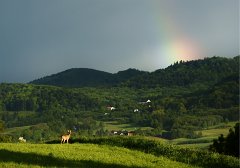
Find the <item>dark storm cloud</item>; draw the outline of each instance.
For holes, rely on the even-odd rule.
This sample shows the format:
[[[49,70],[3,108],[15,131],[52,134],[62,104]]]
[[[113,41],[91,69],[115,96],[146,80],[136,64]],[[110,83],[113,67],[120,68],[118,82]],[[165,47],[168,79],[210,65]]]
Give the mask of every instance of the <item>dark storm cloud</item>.
[[[232,56],[237,55],[238,47],[236,34],[238,33],[238,0],[232,0],[226,1],[222,0],[196,1],[184,0],[158,1],[152,0],[148,1],[144,0],[74,0],[0,0],[0,82],[27,82],[34,79],[70,68],[77,67],[87,67],[111,72],[115,72],[129,68],[138,68],[144,70],[153,70],[167,66],[172,60],[159,54],[154,50],[166,42],[159,35],[160,24],[164,24],[157,20],[160,11],[166,11],[161,17],[169,16],[178,28],[189,37],[198,42],[204,49],[204,56],[220,55],[225,56]],[[216,29],[216,27],[221,27],[221,29]],[[212,36],[212,40],[207,38]]]

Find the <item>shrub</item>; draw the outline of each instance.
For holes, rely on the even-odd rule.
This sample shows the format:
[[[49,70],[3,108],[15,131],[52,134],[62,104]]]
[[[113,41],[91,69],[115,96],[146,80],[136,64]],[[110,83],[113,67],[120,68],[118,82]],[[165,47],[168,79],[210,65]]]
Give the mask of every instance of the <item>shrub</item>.
[[[226,138],[222,135],[221,134],[216,141],[215,139],[213,143],[208,150],[216,152],[233,156],[238,157],[239,157],[239,137],[240,123],[238,123],[234,126],[234,130],[231,128],[229,131],[229,133]]]
[[[0,134],[0,142],[4,142],[4,143],[8,142],[12,142],[13,138],[12,136],[3,134]]]

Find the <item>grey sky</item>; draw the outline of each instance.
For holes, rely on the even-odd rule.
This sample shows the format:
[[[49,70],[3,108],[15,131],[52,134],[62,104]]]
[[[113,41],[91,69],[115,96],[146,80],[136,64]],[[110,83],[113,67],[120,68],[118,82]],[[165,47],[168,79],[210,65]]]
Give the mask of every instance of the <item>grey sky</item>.
[[[239,0],[0,0],[0,82],[28,82],[34,79],[62,71],[71,68],[83,67],[96,69],[114,73],[120,70],[124,70],[130,68],[136,68],[141,70],[152,71],[157,69],[164,68],[176,61],[181,59],[185,60],[209,57],[216,55],[228,57],[239,55]]]

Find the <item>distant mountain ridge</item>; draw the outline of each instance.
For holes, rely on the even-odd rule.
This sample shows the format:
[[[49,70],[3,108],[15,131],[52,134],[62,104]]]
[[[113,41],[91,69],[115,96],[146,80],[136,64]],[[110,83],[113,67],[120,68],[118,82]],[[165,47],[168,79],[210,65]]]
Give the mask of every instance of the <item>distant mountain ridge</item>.
[[[66,87],[89,87],[114,86],[119,84],[139,75],[141,75],[147,73],[147,72],[136,70],[138,69],[128,69],[124,71],[120,71],[117,73],[113,74],[111,73],[98,70],[86,68],[73,68],[61,72],[59,73],[44,77],[30,82],[32,84],[39,84],[50,85]]]
[[[231,75],[239,73],[239,55],[233,58],[215,57],[196,60],[190,61],[184,61],[176,62],[164,69],[159,69],[153,72],[140,71],[136,69],[128,69],[114,74],[107,72],[92,69],[84,68],[77,68],[69,69],[65,71],[55,74],[38,79],[29,83],[34,84],[39,84],[59,86],[66,87],[90,87],[121,86],[136,88],[152,88],[157,87],[180,86],[187,86],[196,83],[210,83],[214,84]]]

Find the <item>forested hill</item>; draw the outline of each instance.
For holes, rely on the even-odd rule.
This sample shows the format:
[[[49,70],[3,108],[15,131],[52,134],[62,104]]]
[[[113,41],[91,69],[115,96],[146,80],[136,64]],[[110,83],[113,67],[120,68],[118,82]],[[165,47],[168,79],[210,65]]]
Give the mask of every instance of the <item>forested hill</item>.
[[[130,69],[123,71],[121,71],[115,74],[97,70],[85,68],[72,68],[74,69],[69,69],[65,71],[45,77],[29,82],[32,84],[39,84],[50,85],[68,87],[86,87],[111,86],[115,86],[122,82],[129,80],[130,78],[138,76],[147,73],[145,72],[134,69]]]
[[[156,87],[161,86],[159,87],[178,86],[187,86],[198,83],[203,84],[214,84],[231,75],[239,73],[239,56],[235,56],[237,57],[231,58],[216,57],[201,59],[203,60],[197,60],[184,62],[184,61],[177,62],[164,69],[159,69],[154,72],[133,78],[128,81],[123,85],[136,88]]]
[[[160,69],[150,73],[134,69],[130,69],[113,74],[111,73],[96,70],[92,69],[82,68],[75,68],[71,69],[52,75],[35,80],[29,83],[34,84],[39,84],[59,86],[68,87],[86,87],[119,86],[123,86],[135,88],[155,88],[157,87],[182,86],[184,87],[193,84],[212,84],[212,85],[233,74],[239,74],[239,56],[235,56],[237,57],[231,58],[215,57],[198,60],[189,61],[185,62],[183,61],[177,62],[171,65],[164,69]]]
[[[139,134],[156,136],[160,135],[166,138],[173,138],[186,137],[195,138],[200,136],[194,131],[201,130],[227,121],[239,121],[239,56],[231,59],[216,57],[193,61],[185,62],[180,61],[166,68],[150,73],[131,69],[114,74],[88,69],[72,69],[32,82],[46,85],[26,84],[12,84],[0,83],[0,124],[4,122],[5,127],[8,128],[41,124],[40,127],[37,126],[18,134],[23,135],[28,139],[32,139],[38,141],[42,139],[50,139],[51,135],[44,133],[50,131],[50,134],[57,134],[70,128],[83,135],[108,135],[112,128],[105,128],[104,123],[112,122],[122,124],[128,124],[140,127],[146,127],[151,128],[145,131],[139,130]],[[58,85],[78,88],[71,88],[52,86],[47,85]],[[79,87],[81,86],[109,86],[107,87]],[[113,111],[111,107],[115,107]]]

